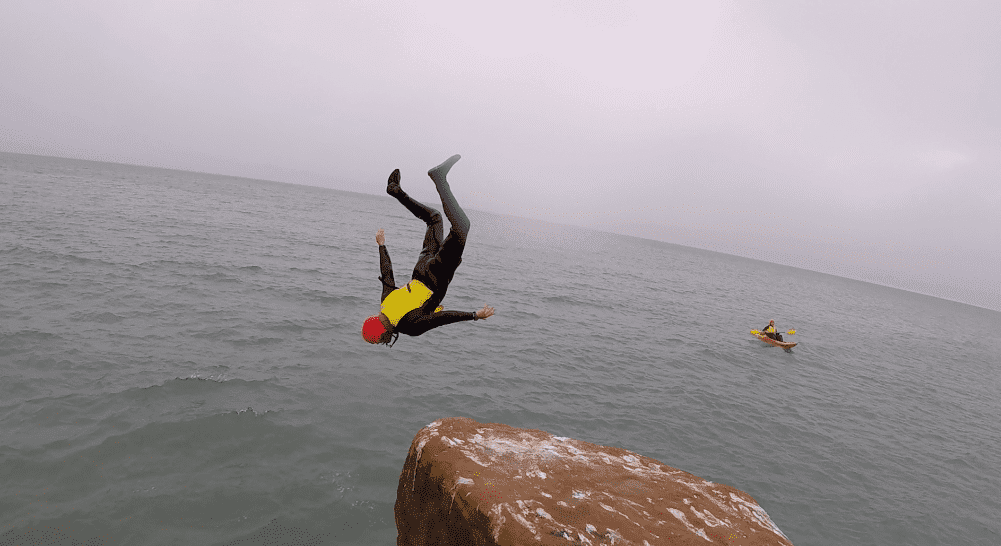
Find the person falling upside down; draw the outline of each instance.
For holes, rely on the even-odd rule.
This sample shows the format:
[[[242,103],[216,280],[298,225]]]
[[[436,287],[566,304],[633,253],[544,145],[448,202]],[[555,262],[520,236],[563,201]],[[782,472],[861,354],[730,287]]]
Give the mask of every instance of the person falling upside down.
[[[412,213],[428,225],[422,249],[414,269],[411,281],[402,287],[396,287],[383,229],[377,230],[376,241],[379,245],[381,276],[383,286],[380,313],[365,319],[362,328],[362,336],[368,342],[374,344],[389,344],[391,339],[394,343],[400,333],[416,337],[435,327],[461,321],[486,319],[494,314],[494,308],[486,306],[476,312],[444,311],[440,304],[461,260],[470,223],[451,192],[446,176],[450,169],[461,157],[457,154],[427,172],[435,184],[446,216],[451,224],[449,235],[442,241],[443,225],[441,215],[435,210],[413,199],[400,188],[400,169],[393,170],[389,178],[386,192],[395,198]]]

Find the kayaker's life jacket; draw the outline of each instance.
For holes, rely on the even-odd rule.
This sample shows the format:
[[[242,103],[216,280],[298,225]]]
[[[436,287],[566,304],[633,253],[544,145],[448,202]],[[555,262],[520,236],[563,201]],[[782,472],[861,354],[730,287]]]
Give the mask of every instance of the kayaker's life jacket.
[[[386,315],[392,325],[397,326],[402,317],[411,311],[420,308],[434,293],[419,280],[413,279],[406,285],[393,291],[382,301],[381,312]],[[443,309],[440,305],[434,312],[440,311]]]
[[[769,333],[773,333],[776,331],[774,327],[773,326],[769,326],[765,328],[764,332]]]

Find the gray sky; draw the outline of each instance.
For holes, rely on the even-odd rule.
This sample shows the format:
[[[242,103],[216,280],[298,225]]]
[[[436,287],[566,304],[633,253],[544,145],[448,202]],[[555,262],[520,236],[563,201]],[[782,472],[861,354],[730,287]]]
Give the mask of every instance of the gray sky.
[[[3,0],[0,14],[0,149],[213,172],[379,193],[391,169],[402,168],[404,188],[422,200],[436,197],[424,172],[454,152],[464,155],[452,177],[455,194],[470,208],[603,229],[793,265],[1001,309],[1001,2],[966,0],[712,1],[510,0],[480,8],[476,2],[100,1]]]

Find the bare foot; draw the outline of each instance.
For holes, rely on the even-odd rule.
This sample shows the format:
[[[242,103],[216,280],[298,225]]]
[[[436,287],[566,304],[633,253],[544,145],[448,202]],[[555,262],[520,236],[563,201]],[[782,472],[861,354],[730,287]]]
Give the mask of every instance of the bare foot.
[[[429,170],[428,173],[429,177],[437,184],[439,182],[445,182],[447,174],[451,168],[451,167],[462,157],[458,154],[452,156],[439,165]]]
[[[386,191],[389,195],[394,196],[404,193],[400,185],[400,173],[399,169],[395,169],[391,174],[389,178]]]

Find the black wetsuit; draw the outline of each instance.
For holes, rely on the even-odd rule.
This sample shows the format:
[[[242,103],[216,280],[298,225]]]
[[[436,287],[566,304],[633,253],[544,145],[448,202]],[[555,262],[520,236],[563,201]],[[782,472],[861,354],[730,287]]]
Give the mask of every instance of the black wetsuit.
[[[782,335],[778,331],[772,332],[767,332],[768,328],[775,328],[769,324],[763,330],[762,328],[762,333],[768,337],[775,340],[780,341],[784,341]]]
[[[435,182],[441,196],[444,210],[452,225],[448,236],[442,241],[443,224],[441,214],[429,207],[411,198],[401,190],[391,195],[428,225],[423,247],[414,269],[412,277],[426,285],[434,294],[420,307],[405,314],[395,327],[393,331],[412,336],[418,336],[433,328],[456,322],[477,319],[474,312],[450,311],[434,312],[444,297],[456,269],[460,264],[469,227],[469,221],[452,195],[446,182]],[[381,277],[383,285],[381,302],[396,288],[390,258],[385,245],[379,245]]]

